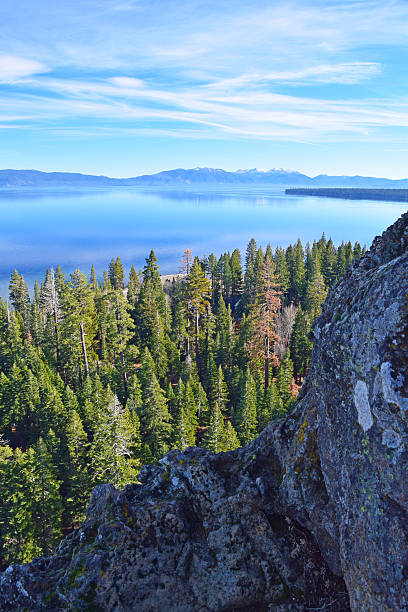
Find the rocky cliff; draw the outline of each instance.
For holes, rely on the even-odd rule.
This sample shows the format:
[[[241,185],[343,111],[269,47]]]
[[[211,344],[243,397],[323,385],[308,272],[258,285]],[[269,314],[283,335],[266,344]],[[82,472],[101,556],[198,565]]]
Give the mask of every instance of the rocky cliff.
[[[314,328],[315,344],[310,374],[292,415],[271,424],[249,445],[231,453],[215,455],[199,448],[171,452],[157,465],[143,467],[139,483],[119,491],[109,484],[95,488],[84,524],[62,542],[54,556],[39,559],[26,566],[11,566],[0,578],[0,610],[58,610],[173,611],[270,610],[283,611],[318,610],[399,611],[408,609],[408,422],[408,213],[374,242],[370,251],[331,292]]]

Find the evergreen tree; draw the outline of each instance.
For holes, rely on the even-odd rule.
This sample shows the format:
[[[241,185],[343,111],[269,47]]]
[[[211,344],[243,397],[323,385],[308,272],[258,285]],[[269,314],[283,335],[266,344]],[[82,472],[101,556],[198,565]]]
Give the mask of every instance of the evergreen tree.
[[[122,408],[115,394],[112,400],[97,426],[90,452],[92,470],[94,483],[111,482],[118,487],[122,487],[126,484],[135,481],[140,464],[137,457],[132,457],[131,448],[134,444],[137,433],[132,425],[129,412]]]
[[[226,452],[234,450],[240,446],[240,443],[236,432],[233,426],[230,421],[227,421],[226,425],[224,428],[224,433],[222,445],[222,450]]]
[[[230,307],[226,308],[224,300],[221,295],[218,305],[217,314],[215,323],[216,337],[216,351],[217,363],[222,364],[225,369],[231,369],[232,365],[234,346],[234,329],[232,316]]]
[[[218,403],[215,403],[211,411],[209,426],[207,427],[203,441],[203,445],[214,453],[222,452],[225,448],[225,429],[223,416]]]
[[[255,369],[259,362],[263,360],[264,368],[264,387],[268,388],[270,380],[270,367],[278,364],[278,359],[275,353],[273,352],[274,344],[279,341],[279,337],[276,332],[276,319],[281,306],[280,293],[276,290],[277,285],[271,260],[268,258],[262,263],[262,269],[260,273],[259,288],[255,303],[251,310],[249,319],[250,327],[250,340],[247,346],[247,351]]]
[[[94,265],[91,266],[90,279],[90,285],[93,291],[96,291],[98,288],[98,283],[96,278],[96,274]]]
[[[176,411],[173,434],[174,438],[174,447],[183,450],[188,447],[195,445],[195,435],[197,424],[195,416],[195,406],[190,403],[194,401],[194,397],[191,397],[191,388],[188,384],[188,391],[186,394],[186,388],[180,378],[176,391]]]
[[[60,337],[61,311],[59,299],[59,295],[65,284],[59,272],[58,279],[58,288],[57,281],[53,267],[46,272],[46,278],[40,289],[39,306],[44,323],[43,342],[43,347],[48,357],[52,357],[57,365],[59,364],[60,350]]]
[[[253,300],[256,292],[255,290],[256,284],[256,269],[255,269],[257,250],[257,245],[255,240],[253,237],[248,244],[246,251],[245,262],[244,287],[242,310],[246,309]]]
[[[9,283],[10,300],[15,310],[21,314],[27,331],[29,327],[30,301],[27,285],[22,274],[21,277],[15,269],[11,276],[10,285]]]
[[[18,448],[13,452],[9,446],[0,446],[0,486],[2,501],[0,507],[2,556],[6,563],[19,562],[24,563],[41,554],[42,549],[36,533],[36,519],[34,512],[33,483],[34,479],[33,466],[34,449],[29,449],[26,454]]]
[[[257,428],[257,407],[255,382],[248,368],[242,376],[241,381],[241,387],[240,400],[234,415],[234,424],[241,444],[246,444],[255,437]]]
[[[85,432],[79,415],[76,410],[72,410],[69,414],[68,420],[65,432],[65,440],[67,451],[67,460],[64,466],[65,493],[64,502],[66,514],[65,518],[68,525],[76,525],[84,519],[84,510],[86,506],[90,492],[92,482],[88,470],[88,450],[89,446],[87,436]]]
[[[135,318],[136,330],[142,345],[148,348],[158,366],[158,374],[160,378],[164,378],[167,370],[167,357],[165,343],[165,336],[166,332],[170,327],[171,317],[170,313],[158,270],[157,259],[152,250],[149,257],[146,260],[146,265],[143,272],[143,282],[139,292],[137,305],[135,311]]]
[[[284,407],[282,398],[280,396],[279,392],[275,383],[272,383],[265,393],[263,402],[258,413],[258,431],[261,432],[271,420],[275,420],[285,416],[287,411]]]
[[[142,406],[140,410],[140,420],[142,436],[142,441],[147,443],[154,459],[156,460],[162,457],[169,449],[170,439],[172,431],[171,420],[171,414],[168,412],[166,399],[157,379],[153,360],[148,349],[146,347],[143,357],[140,375],[142,391]]]
[[[307,316],[300,307],[297,312],[295,322],[290,341],[290,352],[294,366],[294,372],[297,379],[306,374],[308,366],[309,365],[312,351],[312,342],[308,339],[308,334],[310,330],[310,325]]]
[[[217,367],[212,357],[208,368],[208,398],[210,407],[212,408],[217,404],[220,410],[224,413],[228,402],[228,390],[221,365]]]
[[[197,257],[196,257],[191,267],[189,274],[186,279],[184,286],[184,298],[186,306],[187,317],[189,321],[189,325],[191,330],[191,335],[194,339],[195,353],[196,362],[198,370],[200,370],[199,351],[199,326],[200,316],[204,314],[209,303],[210,293],[210,283],[204,274]]]
[[[327,296],[327,291],[323,276],[319,271],[315,271],[308,283],[306,288],[305,301],[305,307],[308,313],[310,313],[311,320],[313,320],[320,314],[321,308]]]
[[[344,241],[339,247],[337,251],[336,263],[335,268],[335,276],[336,280],[340,279],[344,274],[346,269],[346,261],[345,246]]]
[[[240,251],[236,249],[232,252],[230,261],[231,275],[231,289],[232,307],[234,308],[236,304],[241,297],[243,292],[243,274]]]
[[[289,299],[297,304],[301,301],[304,295],[305,285],[305,269],[303,248],[300,239],[298,239],[297,243],[292,249],[289,255],[288,262],[290,277],[290,282]]]
[[[40,437],[34,446],[32,455],[30,448],[27,452],[27,460],[26,464],[31,472],[32,484],[32,518],[35,527],[34,538],[41,548],[42,554],[50,554],[59,542],[61,535],[62,502],[59,491],[61,482],[57,479],[55,468],[53,464],[51,454],[44,440]],[[53,432],[49,431],[47,438],[52,447],[55,443]]]
[[[325,284],[329,287],[332,285],[336,277],[336,268],[337,254],[332,242],[331,238],[330,238],[323,253],[322,262],[322,271],[324,279]]]
[[[116,290],[123,289],[124,270],[121,261],[119,257],[117,257],[116,262],[113,258],[109,264],[108,277],[112,288]]]
[[[278,287],[284,296],[286,297],[290,284],[290,275],[285,253],[284,249],[278,246],[275,251],[274,259],[276,274],[276,278]]]
[[[61,336],[61,346],[63,350],[62,370],[74,384],[83,380],[82,371],[86,378],[89,373],[89,362],[93,357],[93,345],[97,327],[96,314],[93,292],[87,281],[86,275],[77,270],[70,277],[69,281],[60,290],[60,299],[62,315]]]
[[[277,373],[276,381],[276,385],[280,396],[282,400],[284,409],[287,410],[291,406],[293,402],[293,398],[291,389],[292,387],[293,369],[293,363],[291,359],[289,350],[288,349],[282,361]]]
[[[129,275],[129,278],[127,294],[127,299],[131,306],[134,308],[136,304],[139,290],[139,279],[133,264],[132,264]]]

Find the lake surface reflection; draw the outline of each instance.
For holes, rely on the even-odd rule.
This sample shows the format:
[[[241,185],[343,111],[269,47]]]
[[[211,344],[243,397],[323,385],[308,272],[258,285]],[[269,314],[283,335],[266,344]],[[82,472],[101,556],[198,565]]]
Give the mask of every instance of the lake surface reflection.
[[[393,202],[355,201],[311,197],[285,196],[284,187],[218,187],[88,189],[84,190],[30,189],[20,188],[0,190],[1,223],[0,228],[0,294],[5,297],[11,272],[16,267],[31,287],[35,278],[42,279],[48,266],[60,264],[67,275],[77,267],[88,274],[92,262],[99,277],[108,265],[111,258],[120,256],[126,269],[133,263],[137,269],[141,268],[151,248],[155,250],[162,274],[177,272],[182,251],[188,246],[198,256],[214,252],[217,256],[222,252],[239,248],[243,255],[247,244],[252,236],[264,247],[268,243],[285,246],[300,237],[303,243],[319,238],[324,231],[337,245],[343,240],[359,241],[369,246],[374,236],[382,232],[407,209],[406,204]]]

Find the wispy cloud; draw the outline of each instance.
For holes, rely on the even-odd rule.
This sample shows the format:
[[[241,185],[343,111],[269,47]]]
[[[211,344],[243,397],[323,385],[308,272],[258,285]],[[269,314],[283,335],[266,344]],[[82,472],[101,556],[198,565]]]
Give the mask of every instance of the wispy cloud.
[[[48,3],[39,0],[27,4],[24,20],[17,10],[0,5],[0,16],[4,33],[0,43],[0,122],[3,127],[33,128],[58,133],[99,135],[124,132],[178,138],[307,142],[374,141],[403,138],[408,124],[407,89],[397,59],[407,52],[408,3],[404,0],[295,0],[271,2],[258,0],[249,3],[245,0],[191,0],[187,3],[180,0],[72,0],[68,3]]]
[[[49,68],[42,63],[32,59],[28,59],[11,55],[0,54],[0,82],[12,83],[22,78],[37,74],[48,72]]]
[[[2,112],[9,115],[17,110],[19,122],[25,116],[30,124],[46,124],[52,129],[68,120],[73,129],[78,129],[85,120],[93,130],[103,129],[108,120],[111,130],[115,124],[118,128],[141,129],[153,134],[155,129],[170,136],[191,135],[191,125],[203,137],[223,136],[262,139],[305,139],[316,141],[334,138],[378,137],[377,130],[396,127],[408,128],[408,103],[403,99],[332,100],[324,98],[274,93],[263,87],[270,74],[261,79],[247,75],[196,86],[174,89],[153,87],[145,81],[128,77],[115,77],[88,81],[38,77],[29,81],[32,92],[14,97],[9,105],[4,100],[0,105],[0,121]],[[291,75],[291,79],[303,79],[325,72],[337,78],[347,69],[343,66],[326,67]]]

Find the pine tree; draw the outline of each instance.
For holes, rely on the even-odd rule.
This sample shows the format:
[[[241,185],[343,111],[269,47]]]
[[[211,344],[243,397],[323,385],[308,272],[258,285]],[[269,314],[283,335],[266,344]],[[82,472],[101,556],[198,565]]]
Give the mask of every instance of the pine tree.
[[[217,363],[222,364],[225,369],[231,370],[234,347],[234,330],[232,316],[230,307],[226,308],[224,300],[221,295],[218,305],[217,314],[215,323],[216,337],[216,351]]]
[[[87,436],[78,413],[74,409],[69,415],[65,433],[65,440],[67,451],[67,461],[64,467],[65,492],[64,503],[66,514],[65,519],[68,525],[77,525],[80,521],[84,519],[84,513],[90,492],[92,483],[88,469],[88,450],[89,446]]]
[[[132,359],[137,355],[137,350],[134,345],[130,345],[130,341],[133,337],[134,324],[131,316],[129,312],[131,307],[125,297],[122,289],[106,291],[101,300],[105,302],[105,328],[103,332],[107,344],[109,348],[106,352],[114,364],[122,384],[122,389],[118,390],[124,402],[126,401],[128,390],[128,377],[130,373]]]
[[[345,246],[344,242],[342,242],[337,251],[337,255],[335,269],[335,276],[336,280],[340,279],[344,274],[346,270],[346,261]]]
[[[203,387],[201,383],[199,382],[193,391],[195,396],[195,403],[197,411],[197,421],[200,426],[208,425],[209,421],[209,409],[207,396]]]
[[[52,356],[56,364],[59,365],[60,349],[60,336],[61,312],[59,299],[59,295],[65,285],[60,273],[58,277],[58,288],[57,281],[53,267],[46,271],[46,278],[40,289],[39,306],[44,322],[43,347],[48,357]]]
[[[194,337],[195,354],[196,362],[198,370],[200,371],[199,349],[199,325],[200,317],[205,313],[210,297],[210,283],[200,265],[196,256],[184,284],[184,299],[186,307],[186,311],[190,329],[190,337]]]
[[[290,284],[290,275],[284,249],[278,246],[275,251],[274,259],[276,274],[276,278],[279,289],[285,297],[288,291]]]
[[[286,410],[284,407],[283,401],[275,383],[272,383],[265,393],[262,406],[258,413],[258,432],[261,432],[270,421],[278,419],[286,415]]]
[[[63,355],[62,365],[63,369],[69,376],[69,380],[75,383],[82,380],[81,369],[82,364],[85,377],[89,374],[89,363],[93,356],[93,345],[97,327],[96,315],[93,291],[87,282],[86,276],[77,269],[74,274],[70,274],[70,280],[61,289],[60,301],[62,314],[61,339],[61,344]]]
[[[290,276],[290,280],[289,299],[297,304],[303,299],[305,287],[305,277],[306,273],[304,261],[304,254],[301,241],[298,239],[297,243],[292,249],[291,253],[288,259],[288,264]],[[287,252],[288,254],[289,248]]]
[[[170,329],[171,319],[171,315],[166,296],[164,292],[158,270],[157,260],[152,250],[149,257],[146,260],[146,265],[143,272],[143,282],[138,297],[138,301],[135,310],[135,320],[136,330],[142,345],[148,348],[158,366],[158,377],[164,378],[168,368],[165,341],[166,332]]]
[[[362,253],[362,249],[360,244],[357,240],[357,242],[355,242],[353,250],[353,258],[356,258],[357,260],[361,257]]]
[[[241,387],[240,400],[234,415],[234,424],[241,444],[246,444],[255,437],[257,428],[257,407],[255,383],[248,367],[246,371],[241,377]]]
[[[192,252],[189,248],[185,248],[183,252],[183,255],[180,261],[181,264],[180,269],[181,274],[187,276],[189,275],[192,263]]]
[[[290,353],[288,349],[283,360],[282,361],[277,373],[276,381],[276,385],[280,396],[282,400],[284,409],[288,409],[293,402],[293,398],[291,390],[293,374],[293,363],[290,357]]]
[[[221,365],[217,367],[213,358],[211,357],[208,369],[208,398],[210,407],[212,408],[217,404],[220,410],[225,413],[228,400],[228,390]]]
[[[256,301],[251,310],[249,319],[250,331],[250,339],[246,347],[248,355],[254,365],[254,370],[262,359],[264,366],[264,385],[265,389],[269,386],[270,378],[270,367],[277,365],[278,359],[276,355],[273,351],[274,345],[279,341],[279,337],[276,332],[276,320],[281,306],[280,293],[277,289],[277,285],[273,267],[271,260],[268,258],[263,262],[259,282],[259,289],[256,297]]]
[[[157,379],[153,360],[148,349],[146,348],[143,356],[140,376],[142,391],[142,406],[140,410],[140,420],[142,436],[142,441],[147,443],[154,459],[157,460],[165,455],[169,449],[170,439],[172,431],[171,420],[171,414],[168,412],[166,399]]]
[[[240,250],[236,249],[232,252],[230,261],[231,273],[231,289],[232,307],[234,308],[236,304],[241,297],[243,292],[243,274]]]
[[[139,279],[133,264],[132,264],[129,275],[129,279],[127,293],[127,299],[131,306],[134,308],[136,304],[139,290]]]
[[[307,373],[307,369],[310,362],[312,350],[312,342],[308,339],[308,334],[310,330],[310,325],[307,316],[300,307],[297,312],[295,322],[290,341],[290,352],[294,366],[294,373],[298,380]]]
[[[223,416],[218,403],[215,403],[211,411],[210,421],[205,433],[203,441],[203,445],[214,453],[222,452],[224,450],[225,440],[225,429]]]
[[[140,464],[137,457],[132,457],[131,448],[134,443],[134,439],[137,434],[134,429],[128,411],[122,408],[115,394],[112,401],[103,415],[95,431],[94,438],[90,452],[93,479],[95,484],[106,482],[111,482],[117,487],[122,487],[126,484],[135,481]]]
[[[97,374],[92,379],[89,377],[85,380],[80,395],[80,405],[78,411],[82,422],[87,432],[93,435],[98,424],[102,418],[111,400],[111,393],[110,388],[105,387]]]
[[[226,425],[224,428],[224,435],[222,444],[223,448],[223,451],[230,451],[234,450],[240,446],[240,443],[236,432],[233,426],[230,421],[227,421]]]
[[[34,512],[33,482],[34,478],[32,466],[33,462],[34,450],[30,449],[25,453],[18,448],[13,452],[9,446],[0,446],[0,486],[2,502],[0,506],[2,556],[6,563],[19,562],[24,563],[41,554],[42,550],[36,534],[36,518]]]
[[[59,542],[61,535],[62,502],[59,491],[61,482],[57,479],[55,467],[53,466],[51,454],[44,440],[40,437],[33,448],[33,455],[30,457],[30,448],[27,452],[30,458],[29,466],[32,471],[32,496],[33,510],[32,519],[35,519],[35,540],[40,546],[43,554],[47,554],[51,553]],[[51,430],[47,436],[52,447],[55,443],[54,436]]]
[[[123,267],[121,261],[118,256],[116,260],[112,259],[109,265],[108,275],[111,286],[114,290],[119,290],[123,289],[123,284],[124,274]]]
[[[255,296],[256,276],[255,264],[257,251],[257,245],[255,240],[253,237],[248,244],[246,251],[245,260],[244,289],[242,301],[242,309],[243,313],[247,307],[251,304]]]
[[[30,300],[27,286],[23,275],[20,276],[15,269],[11,276],[10,285],[9,283],[10,300],[15,310],[21,314],[27,331],[29,327],[30,305]]]
[[[90,285],[93,291],[95,291],[99,288],[98,283],[96,278],[96,274],[94,265],[91,266],[90,279]]]
[[[327,291],[323,276],[317,269],[307,284],[304,301],[306,310],[310,315],[312,321],[320,314],[321,308],[327,296]]]
[[[175,392],[176,400],[176,410],[173,433],[174,439],[174,447],[183,450],[190,446],[194,446],[196,439],[195,435],[197,426],[196,413],[196,409],[191,387],[188,382],[186,387],[180,379]]]
[[[330,238],[323,253],[322,260],[322,271],[324,279],[325,284],[329,287],[332,285],[336,277],[336,268],[337,254],[335,249],[333,245],[332,239]]]

